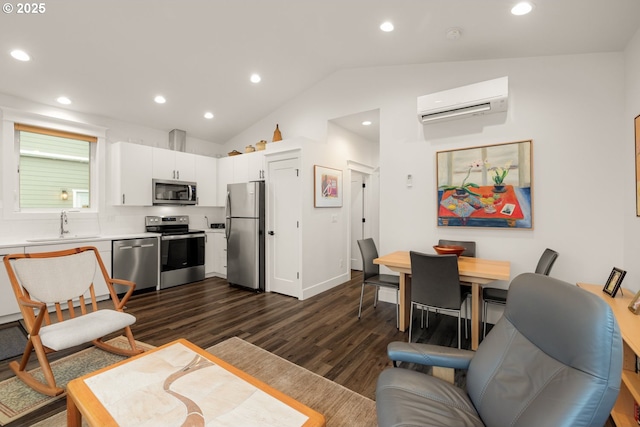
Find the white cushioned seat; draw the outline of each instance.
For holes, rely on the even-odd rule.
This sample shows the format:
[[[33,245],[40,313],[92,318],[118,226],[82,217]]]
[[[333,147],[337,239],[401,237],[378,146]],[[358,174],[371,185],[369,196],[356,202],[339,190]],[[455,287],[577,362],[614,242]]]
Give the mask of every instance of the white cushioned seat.
[[[44,346],[57,351],[65,349],[89,342],[120,329],[135,323],[136,319],[133,315],[109,309],[104,309],[61,322],[42,327],[40,331],[39,335]]]

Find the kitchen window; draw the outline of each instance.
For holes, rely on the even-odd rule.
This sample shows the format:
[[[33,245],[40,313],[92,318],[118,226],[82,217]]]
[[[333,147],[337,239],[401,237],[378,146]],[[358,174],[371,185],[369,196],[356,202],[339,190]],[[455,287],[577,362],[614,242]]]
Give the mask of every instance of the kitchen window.
[[[19,211],[42,211],[50,209],[78,209],[83,210],[92,208],[92,201],[95,197],[91,192],[91,180],[94,163],[97,141],[96,137],[40,127],[15,123],[15,149],[18,163],[17,167],[18,179],[17,187]]]

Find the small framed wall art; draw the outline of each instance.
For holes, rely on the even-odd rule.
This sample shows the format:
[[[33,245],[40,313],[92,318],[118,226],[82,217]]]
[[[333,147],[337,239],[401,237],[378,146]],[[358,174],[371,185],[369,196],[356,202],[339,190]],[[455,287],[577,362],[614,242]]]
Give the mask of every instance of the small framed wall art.
[[[626,274],[626,271],[614,267],[602,291],[606,293],[613,297],[614,297],[619,289],[623,279]]]
[[[314,206],[318,208],[333,207],[342,207],[343,201],[343,193],[342,172],[341,170],[315,165],[314,168]]]

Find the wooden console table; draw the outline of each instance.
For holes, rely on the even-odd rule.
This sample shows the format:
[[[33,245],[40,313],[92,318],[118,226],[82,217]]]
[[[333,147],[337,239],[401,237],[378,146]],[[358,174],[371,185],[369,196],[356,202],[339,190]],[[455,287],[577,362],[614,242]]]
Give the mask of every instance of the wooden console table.
[[[624,296],[619,291],[614,299],[602,292],[604,285],[578,283],[579,287],[599,296],[609,304],[618,322],[623,342],[623,363],[622,380],[620,393],[611,414],[612,419],[618,427],[627,426],[637,426],[633,413],[634,400],[640,404],[640,374],[635,372],[636,364],[636,355],[640,355],[640,316],[634,314],[628,310],[628,306],[636,293],[623,288]]]

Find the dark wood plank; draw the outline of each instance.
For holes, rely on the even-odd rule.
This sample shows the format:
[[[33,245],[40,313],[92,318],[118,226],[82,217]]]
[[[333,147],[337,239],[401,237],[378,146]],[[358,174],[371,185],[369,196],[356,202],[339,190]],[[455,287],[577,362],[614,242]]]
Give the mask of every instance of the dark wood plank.
[[[224,279],[214,278],[165,290],[136,294],[129,301],[127,311],[136,316],[137,322],[132,328],[136,340],[158,346],[182,337],[205,349],[234,335],[239,337],[374,400],[376,379],[379,373],[390,365],[386,355],[386,346],[390,341],[405,341],[409,334],[397,331],[395,304],[380,302],[377,308],[373,307],[374,288],[366,286],[361,320],[357,318],[362,276],[360,272],[354,272],[351,280],[333,289],[303,301],[274,293],[257,293],[230,286]],[[421,331],[418,317],[414,321],[414,341],[430,341],[437,344],[457,345],[455,319],[431,313],[430,328]],[[20,420],[12,425],[28,425],[64,409],[63,400]],[[0,380],[13,376],[5,360],[0,365]],[[468,340],[463,340],[468,349]]]

